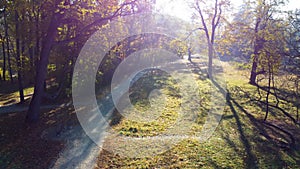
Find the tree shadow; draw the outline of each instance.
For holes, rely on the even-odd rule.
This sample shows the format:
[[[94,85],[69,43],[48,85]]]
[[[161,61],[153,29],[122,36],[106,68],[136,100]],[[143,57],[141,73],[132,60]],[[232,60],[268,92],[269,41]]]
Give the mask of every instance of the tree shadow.
[[[271,89],[270,94],[274,96],[276,95],[278,98],[279,99],[293,104],[293,106],[300,106],[300,104],[298,100],[296,100],[300,98],[300,96],[298,95],[294,92],[290,90],[281,88],[277,88],[271,87]],[[257,87],[261,90],[265,91],[266,92],[268,91],[268,87],[267,86],[263,86],[257,85],[255,86]],[[275,89],[275,94],[274,92]]]
[[[188,65],[191,69],[191,71],[195,74],[197,74],[199,79],[202,80],[206,80],[208,78],[207,75],[207,68],[202,68],[206,66],[206,63],[202,62],[198,63],[194,62],[189,62]]]
[[[240,138],[244,146],[245,150],[247,154],[245,161],[247,168],[258,168],[257,163],[256,164],[257,159],[255,155],[253,154],[251,145],[245,133],[244,132],[242,125],[242,123],[238,114],[232,103],[236,104],[234,103],[237,103],[231,98],[230,93],[228,93],[226,99],[226,101],[228,105],[229,106],[234,118],[236,122],[237,128],[239,132]],[[233,141],[232,143],[230,140],[226,140],[228,141],[230,145],[233,145]]]
[[[254,128],[255,133],[258,133],[258,135],[253,134],[248,136],[248,137],[252,142],[254,149],[261,155],[267,158],[271,158],[270,154],[276,158],[272,159],[272,162],[282,167],[286,167],[290,164],[286,164],[285,160],[284,160],[280,151],[283,151],[299,165],[300,164],[299,145],[298,146],[299,141],[299,137],[294,137],[300,134],[299,129],[296,133],[296,126],[292,127],[295,130],[291,132],[289,125],[285,124],[281,125],[280,121],[275,121],[267,122],[262,120],[255,117],[245,109],[241,103],[232,97],[230,92],[227,96],[227,103],[230,107],[231,111],[234,115],[238,126],[240,125],[240,121],[238,117],[237,111],[241,112],[245,115],[249,120],[251,124]],[[249,145],[249,141],[245,140],[246,136],[242,133],[242,128],[238,127],[240,133],[241,138],[245,146],[247,153],[252,147],[247,148]],[[247,160],[249,162],[253,158],[251,153]],[[247,97],[243,99],[249,100],[254,99]],[[247,163],[249,167],[252,168],[251,163]],[[257,107],[261,104],[256,104]],[[239,108],[237,110],[233,107]]]
[[[253,121],[255,120],[263,124],[268,128],[273,128],[273,130],[276,130],[284,133],[284,135],[288,136],[290,140],[290,146],[293,147],[295,143],[295,139],[291,133],[291,132],[283,128],[288,128],[290,127],[286,125],[289,125],[293,127],[293,128],[297,128],[299,125],[293,117],[287,112],[283,109],[277,106],[272,105],[268,105],[271,107],[271,112],[273,109],[273,113],[277,110],[278,110],[284,114],[286,116],[293,122],[294,122],[294,125],[290,124],[291,123],[286,123],[283,121],[284,124],[281,124],[277,125],[275,120],[270,120],[270,122],[261,120],[262,119],[257,119],[245,110],[243,108],[241,104],[238,104],[236,101],[236,103],[241,110]],[[252,104],[253,104],[258,107],[260,107],[262,111],[265,111],[265,107],[264,109],[266,103],[262,101],[256,99],[248,94],[244,95],[242,96],[244,96],[246,100],[250,100]],[[240,88],[238,89],[244,93],[247,93]],[[284,127],[280,127],[280,125],[282,126]],[[273,116],[277,117],[276,115]],[[279,115],[278,117],[280,117]]]
[[[226,102],[228,106],[229,106],[232,113],[232,116],[227,117],[230,118],[234,118],[239,132],[240,139],[244,147],[247,154],[246,158],[244,160],[245,163],[247,168],[258,168],[257,163],[257,158],[253,152],[252,149],[250,142],[247,137],[242,126],[244,126],[243,125],[239,116],[238,113],[234,107],[230,93],[225,89],[216,81],[212,78],[211,81],[214,86],[224,95],[222,96],[226,96]],[[203,76],[204,73],[203,70],[201,70],[197,64],[198,63],[191,63],[193,67],[193,72],[199,75],[199,78],[202,80],[207,79],[207,76]],[[233,141],[228,138],[230,137],[224,137],[224,138],[231,147],[236,151],[238,151],[238,148]],[[218,70],[221,71],[223,71],[219,68]]]
[[[299,153],[297,156],[297,152],[299,152],[299,137],[293,137],[300,134],[299,130],[296,132],[291,132],[290,128],[290,124],[284,124],[283,123],[285,122],[275,121],[268,122],[256,118],[251,114],[244,109],[242,105],[235,100],[231,98],[231,100],[238,109],[243,112],[250,121],[255,130],[259,133],[260,137],[254,139],[256,148],[255,149],[261,154],[268,156],[273,153],[273,157],[274,155],[278,161],[273,161],[277,163],[282,167],[286,165],[284,160],[282,156],[283,155],[278,152],[282,151],[286,152],[288,156],[292,158],[300,165],[300,158]],[[297,130],[295,125],[293,129]],[[283,124],[281,127],[280,124],[281,123]]]
[[[292,158],[298,164],[300,164],[299,145],[297,145],[298,141],[294,138],[292,133],[287,130],[272,123],[264,121],[255,117],[246,110],[239,102],[244,99],[252,101],[254,98],[247,97],[237,100],[233,98],[228,90],[221,87],[218,82],[213,79],[210,80],[216,88],[226,97],[226,102],[230,109],[231,115],[226,116],[223,120],[230,119],[234,119],[239,133],[239,137],[247,155],[244,160],[247,168],[259,168],[259,158],[262,156],[271,163],[275,163],[275,166],[287,167],[288,165],[285,160],[279,152],[282,151],[286,152],[288,156]],[[221,134],[224,139],[237,153],[239,148],[234,141],[230,139],[230,137],[228,133],[225,132]],[[204,72],[198,67],[196,63],[193,63],[194,73],[200,74],[199,78],[203,80],[203,76]],[[244,120],[249,120],[251,125],[253,134],[245,131],[246,127]],[[264,106],[257,104],[254,106],[262,107]],[[244,114],[240,114],[241,111]]]

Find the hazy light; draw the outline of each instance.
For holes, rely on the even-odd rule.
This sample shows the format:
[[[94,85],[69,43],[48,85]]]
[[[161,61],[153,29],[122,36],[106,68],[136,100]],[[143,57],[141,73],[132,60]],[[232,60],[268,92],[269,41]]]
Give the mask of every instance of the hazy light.
[[[193,2],[193,0],[157,0],[156,3],[156,9],[160,11],[161,13],[171,15],[182,19],[187,21],[191,21],[191,17],[192,17],[194,10],[189,7],[189,3]],[[300,1],[298,0],[289,0],[289,2],[286,2],[284,9],[285,10],[295,10],[296,8],[300,9]],[[243,1],[241,0],[231,0],[231,6],[236,10],[237,10],[239,6],[243,4]]]
[[[156,3],[156,7],[161,13],[174,16],[185,20],[190,20],[192,15],[192,11],[190,7],[188,5],[187,1],[183,0],[157,0]]]

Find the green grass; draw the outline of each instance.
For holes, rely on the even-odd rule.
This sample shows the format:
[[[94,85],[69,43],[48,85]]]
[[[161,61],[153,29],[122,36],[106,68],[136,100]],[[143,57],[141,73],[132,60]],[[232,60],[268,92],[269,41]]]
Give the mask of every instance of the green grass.
[[[114,131],[115,130],[119,131],[119,134],[127,136],[153,136],[158,134],[174,124],[176,119],[177,119],[178,115],[176,111],[179,105],[179,103],[178,99],[170,98],[169,98],[166,103],[168,106],[162,112],[158,112],[156,113],[161,113],[156,119],[150,122],[143,122],[128,120],[122,120],[119,124],[114,127]],[[138,111],[146,108],[142,106],[145,103],[137,102],[135,106],[135,107]],[[133,111],[132,115],[138,113]]]
[[[300,168],[300,129],[278,110],[272,109],[267,122],[280,127],[292,133],[297,143],[292,147],[287,146],[291,141],[287,134],[273,127],[268,125],[262,121],[265,114],[265,107],[254,101],[258,96],[256,87],[248,84],[248,70],[235,67],[228,64],[224,64],[224,76],[227,83],[227,87],[228,93],[224,110],[224,114],[219,125],[211,138],[204,142],[193,139],[185,139],[169,149],[169,150],[154,156],[134,158],[126,157],[103,150],[99,157],[98,163],[96,168],[238,168],[272,168],[276,169],[287,168]],[[144,123],[132,122],[123,118],[119,118],[119,122],[114,125],[115,129],[122,135],[139,137],[160,134],[173,122],[173,118],[168,118],[169,122],[165,124],[159,123]],[[201,131],[203,123],[210,107],[211,98],[209,96],[209,91],[211,83],[207,80],[199,79],[198,83],[201,105],[198,111],[197,121],[195,131]],[[142,99],[139,97],[132,97],[133,102],[138,110],[148,110],[149,104],[144,100],[149,95],[145,94]],[[171,112],[173,106],[182,102],[181,98],[168,96],[169,99],[177,101],[175,102],[168,102],[163,112]],[[286,111],[295,116],[295,108],[293,104],[281,99],[282,104],[280,106]],[[156,120],[165,119],[166,113],[164,113]],[[177,113],[170,113],[171,116],[177,117]],[[143,91],[136,96],[142,96],[142,93],[147,93]],[[271,102],[275,101],[274,97],[271,97]],[[176,86],[176,84],[168,83],[172,86]],[[261,91],[264,97],[265,92]]]
[[[159,72],[150,73],[145,75],[136,82],[134,84],[131,88],[130,94],[130,98],[134,108],[130,107],[126,108],[122,112],[126,114],[126,118],[121,118],[116,121],[114,118],[114,122],[113,130],[117,131],[120,134],[126,136],[142,137],[145,136],[153,136],[158,135],[163,133],[171,127],[175,125],[176,121],[179,117],[180,106],[184,101],[180,94],[180,90],[176,81],[166,74],[158,71]],[[193,126],[191,131],[201,129],[202,125],[204,122],[203,118],[204,114],[202,109],[196,110],[198,115],[196,121]],[[203,98],[200,99],[207,99],[207,97],[203,97],[207,91],[209,84],[207,83],[201,83],[201,89],[199,86],[199,92]],[[120,117],[119,111],[114,113]],[[189,98],[187,102],[191,101],[194,98]],[[150,102],[148,99],[149,95],[151,97]],[[135,119],[133,120],[127,120],[129,119]]]

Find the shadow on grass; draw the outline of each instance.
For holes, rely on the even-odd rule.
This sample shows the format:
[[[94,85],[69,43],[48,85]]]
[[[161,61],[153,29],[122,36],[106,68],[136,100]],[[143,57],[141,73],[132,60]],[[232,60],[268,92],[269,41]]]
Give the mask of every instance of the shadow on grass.
[[[277,97],[281,100],[283,100],[287,102],[291,103],[295,106],[300,106],[300,104],[297,100],[300,96],[298,95],[293,91],[286,89],[281,88],[277,88],[271,87],[270,95],[271,93],[271,95],[275,95],[276,92]],[[259,88],[259,89],[264,91],[266,92],[268,91],[268,87],[266,86],[255,85]],[[275,94],[274,92],[275,89]]]
[[[240,101],[247,100],[248,104],[256,107],[260,108],[262,112],[264,106],[258,102],[253,102],[253,98],[246,96],[242,96],[239,98],[233,98],[231,94],[228,90],[221,87],[216,81],[212,80],[213,85],[226,97],[226,102],[230,109],[231,114],[224,117],[223,120],[231,120],[233,119],[238,131],[238,135],[243,147],[246,154],[244,161],[246,168],[258,168],[262,166],[269,168],[283,168],[300,165],[300,151],[298,143],[300,138],[294,138],[295,133],[290,132],[289,130],[279,126],[271,122],[265,122],[262,120],[255,117],[246,110]],[[236,144],[235,141],[230,139],[230,135],[227,133],[222,131],[221,135],[226,142],[237,152],[241,151],[239,145]],[[202,80],[207,77],[202,75],[207,74],[197,66],[197,63],[192,63],[195,70],[193,72],[198,74],[200,79]],[[250,99],[251,104],[248,103]],[[300,133],[298,129],[298,136]],[[290,159],[293,159],[291,163]]]
[[[236,122],[237,128],[239,132],[240,138],[244,146],[245,150],[247,154],[245,161],[247,168],[258,168],[257,163],[256,164],[257,159],[255,155],[253,154],[251,146],[249,141],[245,133],[244,132],[242,125],[242,123],[238,114],[232,103],[237,103],[233,100],[232,102],[232,99],[229,93],[228,92],[226,99],[228,106],[229,104],[230,109],[233,114],[233,116]],[[230,142],[231,144],[232,146],[232,142]]]
[[[217,81],[213,80],[211,80],[214,86],[225,96],[226,96],[226,102],[228,106],[229,106],[232,113],[233,114],[227,118],[234,118],[239,132],[240,139],[245,149],[246,153],[247,154],[245,159],[244,160],[245,163],[247,168],[258,168],[257,163],[257,159],[255,155],[252,150],[252,148],[249,140],[246,135],[242,126],[244,126],[243,125],[238,114],[238,113],[234,107],[233,102],[232,104],[232,99],[229,94],[228,91],[220,86]],[[193,69],[194,69],[193,72],[199,75],[199,77],[202,81],[203,79],[208,77],[203,76],[205,73],[201,70],[197,64],[198,63],[192,63]],[[229,137],[224,137],[224,138],[231,147],[236,151],[238,151],[238,149],[234,142],[229,139]],[[218,168],[217,165],[216,168]]]
[[[274,158],[273,163],[281,167],[286,167],[290,165],[285,162],[288,162],[284,159],[282,154],[285,154],[296,162],[298,166],[300,165],[299,146],[299,133],[300,135],[299,129],[297,126],[290,123],[286,123],[282,118],[282,116],[275,116],[276,119],[267,121],[264,121],[255,117],[250,113],[243,108],[243,103],[238,103],[242,100],[250,100],[253,106],[259,107],[262,113],[265,113],[264,109],[265,105],[261,101],[257,101],[249,95],[243,95],[243,97],[237,96],[240,98],[234,99],[229,95],[229,99],[239,110],[241,112],[250,120],[251,124],[260,136],[254,136],[253,142],[255,143],[254,146],[256,146],[255,150],[260,154],[266,157],[270,158]],[[282,109],[280,109],[281,113],[283,111],[285,115],[287,113]],[[275,111],[274,107],[271,111]],[[239,90],[244,90],[240,88]]]
[[[192,70],[191,71],[199,76],[198,78],[201,80],[206,80],[207,78],[207,68],[201,68],[206,65],[203,63],[190,62],[190,63],[187,64],[191,67]]]
[[[287,155],[291,158],[299,165],[300,165],[299,147],[298,143],[300,138],[294,138],[293,134],[294,135],[298,135],[295,133],[291,133],[288,129],[284,128],[286,126],[280,127],[274,122],[266,122],[261,119],[254,118],[254,116],[244,109],[242,105],[240,104],[228,94],[228,104],[236,119],[238,118],[237,112],[234,108],[234,106],[238,108],[239,112],[242,112],[250,122],[251,126],[253,126],[254,133],[247,136],[252,143],[254,151],[261,157],[263,157],[273,165],[267,167],[286,167],[292,164],[287,163],[286,159],[283,158],[283,154]],[[243,140],[246,150],[248,149],[249,142]],[[246,137],[240,132],[242,140]],[[253,165],[249,165],[250,169]],[[247,158],[250,160],[252,157]],[[237,119],[237,125],[239,123]]]

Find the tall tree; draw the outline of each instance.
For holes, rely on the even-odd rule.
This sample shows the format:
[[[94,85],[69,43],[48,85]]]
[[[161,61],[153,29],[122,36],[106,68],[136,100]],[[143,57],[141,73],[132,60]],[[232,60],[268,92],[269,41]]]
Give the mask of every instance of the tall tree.
[[[256,76],[266,71],[263,69],[259,71],[258,71],[260,52],[264,47],[264,42],[266,37],[263,36],[266,35],[262,32],[268,31],[266,27],[275,19],[273,15],[275,15],[276,9],[279,5],[283,3],[281,0],[272,0],[268,2],[265,0],[257,0],[256,3],[255,11],[254,17],[255,15],[254,34],[253,54],[252,57],[252,66],[249,81],[250,84],[256,84]]]
[[[135,9],[139,7],[135,5],[138,0],[126,1],[122,2],[118,1],[106,1],[107,4],[103,3],[94,3],[94,1],[72,1],[56,0],[49,6],[52,6],[52,9],[47,11],[48,16],[51,16],[46,32],[46,35],[42,43],[39,62],[38,67],[35,84],[34,93],[31,101],[29,107],[27,114],[27,122],[31,123],[38,121],[40,113],[40,106],[44,93],[44,83],[47,73],[47,67],[51,50],[51,49],[56,42],[55,40],[58,38],[58,31],[60,31],[60,26],[70,22],[70,21],[74,21],[71,14],[74,12],[82,14],[88,14],[82,17],[86,19],[82,22],[87,24],[83,25],[83,28],[74,36],[68,37],[64,39],[60,39],[60,44],[65,43],[69,43],[73,42],[78,39],[78,37],[86,35],[86,33],[98,26],[98,27],[107,24],[108,21],[116,17],[129,14]],[[53,13],[49,13],[50,10]]]
[[[1,39],[2,50],[3,60],[2,75],[2,77],[3,81],[6,81],[6,59],[5,44],[5,39],[4,38],[0,33]]]
[[[199,30],[203,30],[205,33],[206,38],[208,47],[208,77],[212,77],[213,58],[214,50],[213,46],[214,47],[216,32],[217,29],[220,24],[223,12],[223,9],[229,5],[229,1],[227,0],[216,0],[211,4],[206,1],[202,0],[195,0],[192,6],[192,8],[196,10],[196,14],[200,19],[200,20],[202,27],[198,28]]]
[[[29,106],[29,111],[28,109],[26,120],[30,123],[37,122],[39,118],[40,112],[40,106],[42,98],[44,91],[44,82],[46,77],[47,71],[48,60],[51,50],[53,44],[57,33],[57,29],[60,24],[61,20],[64,16],[65,15],[65,11],[64,9],[60,9],[59,6],[63,1],[60,1],[56,0],[53,5],[54,9],[50,15],[51,15],[50,23],[49,24],[45,38],[42,44],[42,48],[39,62],[37,71],[35,84],[34,89],[34,93]]]
[[[8,29],[9,26],[7,22],[7,15],[6,11],[7,7],[4,7],[3,11],[4,19],[4,23],[5,37],[7,54],[7,58],[9,73],[10,78],[11,82],[12,84],[13,82],[13,76],[11,63],[10,52],[9,38]]]
[[[15,28],[16,36],[15,34],[16,46],[16,56],[17,66],[18,82],[19,90],[20,102],[23,103],[24,101],[23,83],[22,74],[21,56],[20,49],[20,40],[19,23],[19,15],[17,10],[15,10]]]
[[[293,82],[294,86],[294,93],[293,91],[295,105],[296,109],[296,121],[299,122],[300,101],[300,86],[299,88],[300,80],[300,38],[299,40],[300,34],[300,9],[296,9],[295,11],[291,11],[289,14],[289,26],[287,30],[286,28],[286,42],[288,46],[288,51],[286,54],[286,58],[284,64],[285,70],[290,73],[289,74],[288,76],[290,76],[289,81]]]
[[[283,29],[284,29],[285,25],[280,18],[276,18],[276,12],[278,15],[278,8],[281,3],[281,0],[271,0],[267,2],[267,0],[250,0],[240,7],[239,11],[232,22],[228,23],[225,30],[222,35],[222,39],[219,40],[218,47],[218,52],[225,54],[227,51],[227,55],[240,57],[242,56],[246,59],[250,59],[251,64],[251,68],[249,80],[249,83],[254,85],[256,84],[257,76],[261,74],[267,73],[267,69],[264,64],[267,56],[264,52],[274,49],[282,49],[281,43],[270,43],[270,38],[274,41],[279,42],[284,40],[282,36],[275,36],[273,35],[281,34]],[[282,51],[273,50],[273,54],[274,56],[274,51],[279,52],[284,52]],[[280,62],[280,58],[277,58],[277,61]],[[278,52],[275,56],[279,56]]]

